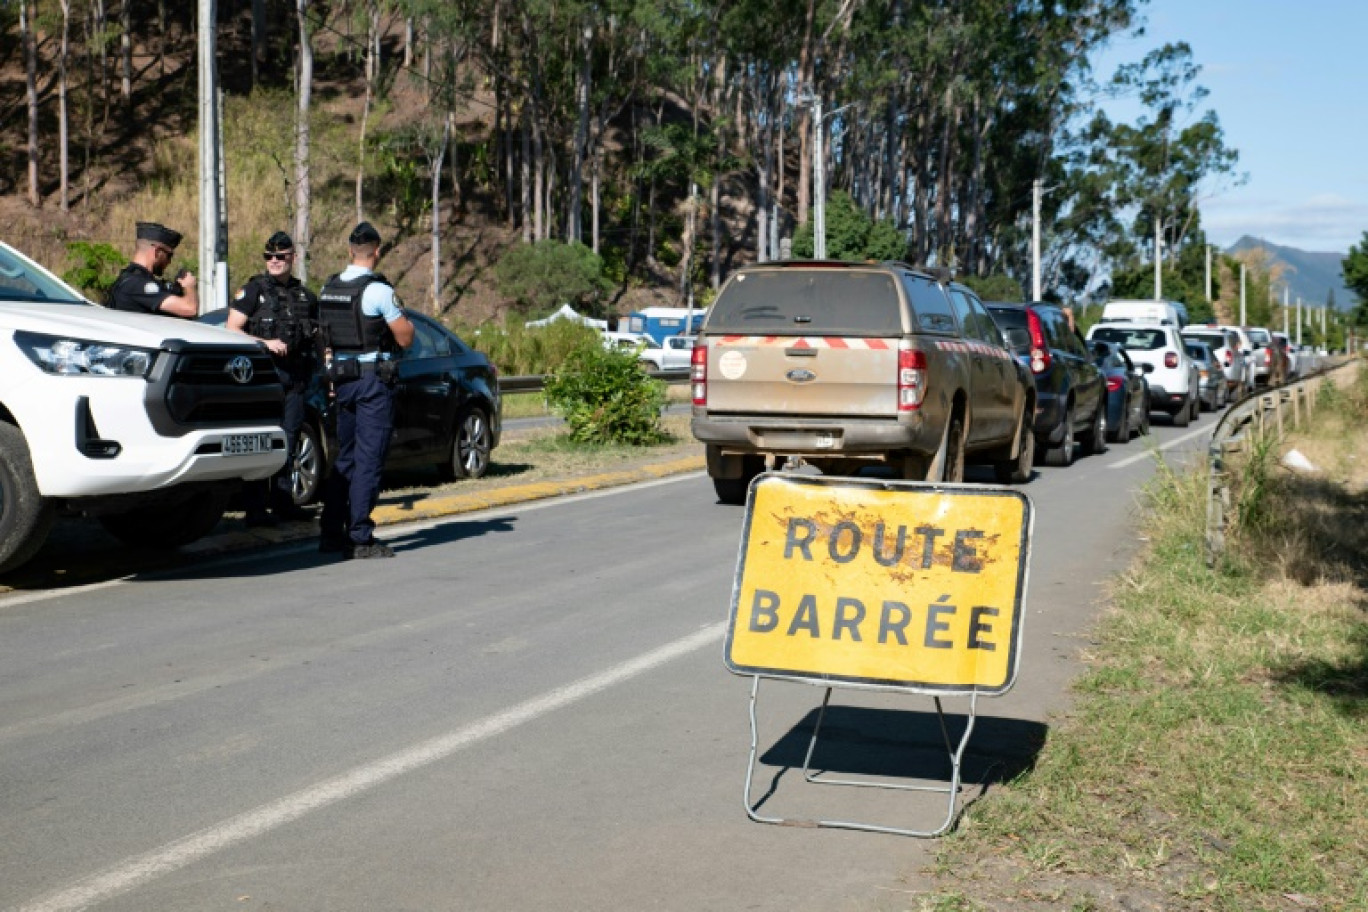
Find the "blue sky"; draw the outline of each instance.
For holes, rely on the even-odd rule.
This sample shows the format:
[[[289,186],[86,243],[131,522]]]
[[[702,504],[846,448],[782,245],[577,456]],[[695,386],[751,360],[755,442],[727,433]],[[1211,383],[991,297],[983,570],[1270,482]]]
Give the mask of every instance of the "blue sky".
[[[1152,0],[1142,6],[1146,34],[1138,38],[1119,38],[1093,61],[1097,80],[1109,79],[1119,63],[1138,62],[1148,51],[1168,42],[1187,41],[1203,70],[1197,82],[1211,91],[1200,110],[1217,111],[1229,144],[1240,151],[1239,169],[1250,177],[1245,185],[1225,188],[1200,205],[1210,240],[1224,247],[1246,234],[1301,249],[1344,253],[1368,231],[1368,15],[1368,0]],[[1112,118],[1133,121],[1139,110],[1132,105],[1107,103]]]

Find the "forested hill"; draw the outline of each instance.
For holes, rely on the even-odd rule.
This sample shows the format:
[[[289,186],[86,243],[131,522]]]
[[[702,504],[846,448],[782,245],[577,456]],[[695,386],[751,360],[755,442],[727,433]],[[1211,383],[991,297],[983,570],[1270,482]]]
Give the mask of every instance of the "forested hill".
[[[606,0],[218,0],[231,266],[239,278],[258,270],[261,239],[284,225],[307,250],[311,281],[337,266],[345,230],[361,216],[376,222],[391,246],[384,265],[408,303],[469,320],[512,308],[536,314],[568,299],[590,312],[622,307],[625,294],[702,300],[737,263],[776,256],[789,239],[796,255],[810,252],[816,111],[822,111],[829,254],[849,258],[877,256],[950,266],[972,281],[1000,275],[1029,285],[1032,184],[1042,182],[1046,295],[1065,299],[1106,292],[1104,277],[1143,271],[1157,213],[1175,272],[1190,268],[1181,251],[1205,244],[1197,204],[1204,181],[1236,166],[1214,111],[1179,131],[1172,115],[1201,101],[1200,70],[1187,44],[1165,45],[1116,74],[1093,74],[1088,61],[1110,38],[1136,29],[1142,0]],[[68,251],[70,240],[96,241],[127,250],[134,220],[155,218],[185,231],[187,260],[195,258],[195,4],[145,0],[9,0],[0,9],[0,215],[41,259],[62,268],[76,259],[98,274],[108,249]],[[1135,124],[1112,123],[1095,108],[1100,82],[1145,101]],[[505,254],[527,244],[538,248],[517,270],[545,276],[539,283],[512,282]]]
[[[1272,262],[1284,266],[1283,280],[1287,284],[1292,302],[1299,297],[1307,304],[1317,307],[1324,306],[1332,293],[1336,309],[1351,310],[1358,299],[1345,285],[1341,269],[1346,253],[1308,251],[1274,244],[1258,238],[1244,236],[1228,249],[1231,254],[1260,249],[1267,252]]]

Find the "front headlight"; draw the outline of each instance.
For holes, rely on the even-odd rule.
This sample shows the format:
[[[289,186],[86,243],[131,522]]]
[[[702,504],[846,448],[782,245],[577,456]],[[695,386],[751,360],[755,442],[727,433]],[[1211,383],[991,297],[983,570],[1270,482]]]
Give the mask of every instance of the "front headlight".
[[[58,375],[147,378],[158,351],[21,331],[15,333],[14,340],[31,361],[47,373]]]

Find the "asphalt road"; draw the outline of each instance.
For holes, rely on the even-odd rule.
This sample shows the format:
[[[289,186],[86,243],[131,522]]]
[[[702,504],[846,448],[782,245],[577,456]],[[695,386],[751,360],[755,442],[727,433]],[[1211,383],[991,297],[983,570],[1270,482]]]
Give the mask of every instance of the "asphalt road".
[[[336,563],[298,545],[58,593],[29,593],[0,599],[0,908],[31,910],[265,909],[276,910],[908,910],[931,845],[925,841],[840,830],[763,826],[745,818],[741,795],[748,746],[748,680],[727,674],[720,659],[743,510],[717,505],[706,476],[692,476],[387,530],[401,554],[395,561]],[[1036,522],[1021,674],[1011,694],[979,702],[980,722],[965,765],[970,797],[1028,765],[1066,695],[1105,583],[1134,553],[1135,492],[1154,469],[1143,442],[1135,441],[1065,469],[1043,468],[1029,486]],[[908,793],[807,786],[795,770],[820,689],[769,681],[761,689],[758,795],[773,787],[767,811],[918,826],[939,822],[940,799]],[[837,692],[827,768],[944,778],[944,759],[934,754],[930,698]],[[1170,460],[1203,445],[1216,421],[1207,415],[1191,429],[1155,427]]]

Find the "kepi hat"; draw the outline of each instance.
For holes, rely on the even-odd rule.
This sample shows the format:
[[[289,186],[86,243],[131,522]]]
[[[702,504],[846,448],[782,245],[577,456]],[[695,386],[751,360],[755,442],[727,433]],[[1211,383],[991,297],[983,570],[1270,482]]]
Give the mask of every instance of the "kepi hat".
[[[181,233],[157,223],[149,222],[136,222],[136,239],[145,240],[164,245],[173,250],[177,248],[183,238]]]

